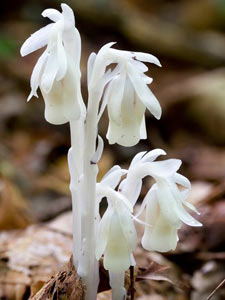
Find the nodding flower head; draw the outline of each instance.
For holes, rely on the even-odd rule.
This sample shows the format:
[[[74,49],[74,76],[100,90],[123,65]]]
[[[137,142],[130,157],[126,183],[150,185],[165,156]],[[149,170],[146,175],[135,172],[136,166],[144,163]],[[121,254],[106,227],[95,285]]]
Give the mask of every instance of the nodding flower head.
[[[147,176],[152,176],[156,183],[151,188],[143,200],[140,210],[137,216],[146,208],[145,229],[142,241],[142,245],[145,249],[166,252],[170,250],[174,250],[176,247],[178,239],[177,231],[181,226],[182,222],[190,226],[201,226],[202,224],[196,220],[186,211],[185,207],[186,207],[198,213],[194,206],[187,201],[187,198],[191,185],[188,179],[177,172],[181,165],[181,161],[176,159],[170,159],[162,161],[154,161],[158,156],[166,153],[159,148],[148,153],[142,152],[136,155],[133,160],[127,174],[127,178],[122,181],[119,188],[124,196],[129,199],[132,204],[135,204],[140,193],[142,179]]]
[[[106,196],[108,203],[108,207],[99,224],[96,245],[96,257],[98,261],[102,254],[104,254],[104,267],[111,272],[116,273],[124,272],[126,270],[135,263],[132,253],[136,247],[137,241],[137,237],[131,214],[133,210],[131,203],[120,193],[114,190],[114,189],[118,184],[122,174],[121,169],[113,167],[115,168],[97,185],[97,196],[101,198]]]
[[[151,91],[147,86],[152,82],[152,78],[148,77],[145,73],[148,69],[144,62],[152,63],[161,66],[159,60],[153,55],[145,53],[124,51],[111,48],[113,42],[102,47],[98,54],[94,56],[92,54],[92,71],[91,69],[90,88],[95,87],[106,74],[108,75],[109,81],[105,91],[104,97],[107,104],[109,119],[109,125],[107,135],[110,144],[117,143],[124,146],[132,146],[138,143],[140,139],[146,139],[145,116],[144,116],[146,108],[158,119],[161,117],[161,108],[159,102]],[[118,64],[110,74],[110,70],[106,71],[106,67],[111,64]]]
[[[45,102],[45,117],[47,121],[53,124],[63,124],[71,120],[78,119],[84,109],[84,105],[82,101],[80,90],[80,67],[81,43],[79,31],[75,27],[75,21],[73,12],[69,6],[65,4],[61,4],[62,9],[62,13],[54,9],[47,9],[43,11],[42,16],[47,17],[54,22],[42,28],[33,34],[26,40],[21,48],[21,55],[25,56],[47,45],[47,47],[38,60],[33,70],[31,78],[31,92],[28,98],[28,102],[34,96],[38,97],[37,92],[39,86]]]

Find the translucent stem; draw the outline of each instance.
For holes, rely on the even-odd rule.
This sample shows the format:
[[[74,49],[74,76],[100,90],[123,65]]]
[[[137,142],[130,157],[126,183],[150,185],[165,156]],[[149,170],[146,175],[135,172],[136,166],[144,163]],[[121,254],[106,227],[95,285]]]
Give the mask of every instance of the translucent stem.
[[[71,147],[68,153],[68,159],[70,175],[71,179],[70,183],[70,187],[72,198],[73,224],[73,262],[76,268],[78,268],[80,258],[81,244],[81,212],[82,196],[81,183],[81,179],[83,172],[83,159],[84,137],[84,116],[80,120],[70,122],[71,142]]]
[[[81,243],[81,253],[78,270],[78,274],[82,277],[87,289],[86,296],[86,300],[96,300],[96,297],[99,279],[98,263],[95,256],[97,225],[99,221],[99,208],[96,199],[96,180],[98,169],[96,162],[93,160],[96,149],[96,143],[98,120],[98,112],[100,97],[100,93],[98,92],[89,91],[89,98],[86,118],[85,135],[84,160],[83,179],[83,193],[82,198],[83,204],[81,220],[81,234],[82,238]]]
[[[112,289],[112,300],[121,300],[125,299],[126,293],[126,291],[124,287],[124,273],[123,271],[118,273],[110,272],[109,270],[110,281],[110,285]]]

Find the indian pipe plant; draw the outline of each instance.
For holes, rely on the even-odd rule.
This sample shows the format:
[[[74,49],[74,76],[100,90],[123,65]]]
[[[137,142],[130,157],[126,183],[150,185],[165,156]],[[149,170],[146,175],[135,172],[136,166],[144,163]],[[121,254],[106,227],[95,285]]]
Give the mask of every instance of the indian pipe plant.
[[[90,53],[87,65],[87,77],[88,99],[86,107],[81,94],[81,73],[80,69],[81,47],[81,40],[79,32],[75,26],[75,21],[72,9],[67,4],[61,4],[62,12],[52,9],[43,10],[42,16],[47,17],[53,22],[34,33],[26,40],[21,49],[21,55],[25,56],[41,48],[46,47],[33,69],[30,82],[31,90],[28,101],[34,96],[38,98],[37,91],[39,87],[45,103],[45,118],[49,123],[57,125],[69,123],[71,135],[71,147],[68,153],[68,162],[71,180],[70,187],[72,198],[73,222],[73,262],[76,269],[86,286],[86,300],[95,300],[99,282],[99,259],[103,256],[104,267],[109,273],[112,292],[112,299],[117,300],[124,299],[126,292],[124,285],[124,279],[125,271],[136,264],[133,253],[137,245],[137,235],[135,227],[135,221],[141,223],[145,229],[141,242],[144,250],[164,252],[175,249],[179,239],[177,233],[182,223],[192,226],[202,226],[186,211],[186,207],[198,213],[195,208],[187,200],[191,185],[188,179],[177,172],[181,165],[181,161],[177,159],[168,159],[161,161],[157,161],[158,156],[167,154],[162,150],[158,149],[136,154],[127,170],[121,168],[117,165],[111,168],[98,184],[96,179],[98,172],[98,163],[102,155],[104,143],[102,139],[98,134],[98,124],[104,111],[107,107],[109,123],[106,137],[111,145],[116,143],[125,147],[135,146],[141,139],[146,139],[145,113],[146,107],[155,118],[160,119],[161,115],[161,108],[159,102],[149,88],[152,79],[145,74],[148,69],[145,63],[152,63],[160,67],[160,62],[156,57],[150,54],[139,52],[133,52],[115,49],[113,42],[105,45],[96,53]],[[154,182],[144,199],[137,215],[133,214],[142,186],[142,180],[147,176],[151,176]],[[107,199],[108,206],[103,216],[99,215],[99,207],[103,198]],[[145,221],[141,221],[137,217],[145,210]]]

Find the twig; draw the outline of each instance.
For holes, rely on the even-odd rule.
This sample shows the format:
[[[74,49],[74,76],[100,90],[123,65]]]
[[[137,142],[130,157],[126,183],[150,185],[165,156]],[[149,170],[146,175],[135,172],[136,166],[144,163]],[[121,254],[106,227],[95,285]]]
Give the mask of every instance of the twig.
[[[206,300],[210,300],[215,293],[222,287],[225,282],[225,277],[221,282],[212,292],[206,299]]]
[[[134,284],[134,267],[132,266],[130,266],[130,300],[134,300],[134,291],[135,293]]]

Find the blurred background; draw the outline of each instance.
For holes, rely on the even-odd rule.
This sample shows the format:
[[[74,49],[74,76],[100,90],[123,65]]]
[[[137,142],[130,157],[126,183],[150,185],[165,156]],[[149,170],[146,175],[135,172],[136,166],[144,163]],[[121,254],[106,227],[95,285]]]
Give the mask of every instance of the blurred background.
[[[202,215],[198,218],[205,226],[200,229],[182,228],[180,235],[180,243],[176,252],[156,258],[156,263],[173,265],[170,276],[162,270],[154,278],[148,273],[148,279],[159,278],[153,283],[149,279],[139,289],[138,295],[144,299],[204,299],[225,277],[225,204],[224,200],[225,194],[225,0],[69,0],[65,2],[75,10],[76,24],[82,39],[82,56],[81,63],[83,96],[87,96],[86,83],[86,65],[89,54],[93,51],[97,52],[101,46],[108,42],[117,41],[116,48],[151,53],[159,58],[163,67],[149,66],[149,74],[154,80],[150,87],[161,104],[164,112],[159,122],[146,113],[148,139],[131,148],[125,148],[117,145],[109,146],[105,137],[108,124],[107,111],[100,122],[99,131],[105,142],[105,150],[100,165],[99,179],[115,163],[125,167],[137,152],[161,147],[168,153],[168,157],[176,157],[183,161],[181,172],[194,183],[190,199],[198,207]],[[44,106],[42,98],[34,98],[27,104],[26,99],[29,94],[29,79],[35,63],[43,50],[38,51],[24,58],[20,57],[19,49],[24,41],[32,33],[50,21],[41,17],[42,10],[50,7],[60,9],[60,1],[50,0],[18,0],[16,1],[1,1],[0,7],[0,228],[2,232],[0,240],[0,257],[7,257],[7,261],[2,263],[5,269],[9,260],[9,249],[14,249],[15,235],[8,235],[17,232],[24,236],[24,229],[31,225],[49,221],[71,210],[71,201],[68,187],[69,181],[67,162],[67,152],[70,145],[69,126],[52,126],[45,121],[43,112]],[[26,288],[20,299],[26,299],[30,294],[30,283],[24,283]],[[212,299],[225,299],[225,293],[222,287]],[[0,276],[0,298],[10,292],[3,292],[5,285]],[[177,284],[180,278],[185,282],[185,287]],[[147,180],[144,187],[143,196],[149,186]],[[148,254],[140,252],[142,257]],[[148,263],[154,259],[148,257]]]

